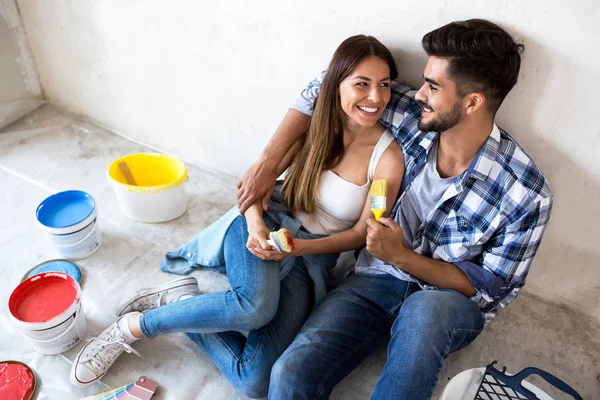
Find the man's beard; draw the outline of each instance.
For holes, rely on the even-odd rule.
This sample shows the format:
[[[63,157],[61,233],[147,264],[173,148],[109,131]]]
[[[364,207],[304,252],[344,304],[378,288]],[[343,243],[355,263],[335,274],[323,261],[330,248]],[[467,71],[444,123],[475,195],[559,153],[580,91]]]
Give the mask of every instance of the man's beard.
[[[437,119],[434,119],[427,123],[426,123],[421,120],[419,121],[418,126],[419,130],[426,132],[443,132],[449,130],[460,122],[462,116],[461,103],[460,101],[456,101],[451,111],[445,114],[439,115]]]

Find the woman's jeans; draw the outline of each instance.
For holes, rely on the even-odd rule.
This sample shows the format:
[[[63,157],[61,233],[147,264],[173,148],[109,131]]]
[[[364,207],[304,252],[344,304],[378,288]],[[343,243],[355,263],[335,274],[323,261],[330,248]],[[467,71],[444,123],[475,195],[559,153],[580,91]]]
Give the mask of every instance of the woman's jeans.
[[[278,262],[261,260],[246,249],[248,235],[245,217],[240,216],[232,223],[225,237],[224,247],[227,277],[233,290],[204,294],[169,304],[143,313],[140,322],[144,336],[150,338],[174,332],[184,332],[210,356],[217,366],[239,392],[249,397],[264,397],[267,393],[271,367],[289,345],[308,317],[314,301],[314,292],[312,282],[300,256],[290,272],[281,280]],[[247,339],[240,331],[249,331]]]
[[[416,284],[400,280],[390,275],[358,274],[352,276],[329,294],[310,316],[293,342],[277,362],[272,371],[269,398],[274,400],[297,399],[327,399],[335,385],[339,382],[376,350],[381,343],[391,337],[388,347],[387,360],[371,399],[424,400],[431,397],[444,361],[448,354],[470,344],[484,328],[484,319],[476,303],[455,291],[449,290],[420,290]]]

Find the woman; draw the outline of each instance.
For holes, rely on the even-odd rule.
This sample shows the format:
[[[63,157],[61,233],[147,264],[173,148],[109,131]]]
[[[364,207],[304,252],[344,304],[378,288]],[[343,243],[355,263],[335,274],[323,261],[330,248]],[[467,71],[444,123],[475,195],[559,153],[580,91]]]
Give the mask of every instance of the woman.
[[[183,331],[207,353],[236,389],[249,397],[261,397],[266,395],[271,367],[291,342],[326,289],[327,268],[334,266],[338,253],[363,247],[366,239],[367,218],[371,217],[368,192],[373,179],[386,179],[388,183],[388,205],[393,204],[400,187],[404,166],[402,151],[391,134],[377,121],[390,99],[389,83],[398,73],[390,51],[373,37],[358,35],[346,39],[336,50],[325,75],[306,140],[290,153],[291,163],[285,178],[282,192],[287,211],[262,211],[260,204],[253,205],[243,216],[237,215],[229,222],[223,238],[218,238],[232,291],[199,294],[195,278],[184,278],[157,288],[140,290],[117,306],[118,319],[97,337],[90,339],[75,359],[70,379],[76,386],[85,387],[100,379],[123,351],[138,353],[129,345],[135,340]],[[289,228],[294,234],[292,253],[279,253],[268,244],[269,232],[280,227]],[[238,331],[250,331],[247,338]]]

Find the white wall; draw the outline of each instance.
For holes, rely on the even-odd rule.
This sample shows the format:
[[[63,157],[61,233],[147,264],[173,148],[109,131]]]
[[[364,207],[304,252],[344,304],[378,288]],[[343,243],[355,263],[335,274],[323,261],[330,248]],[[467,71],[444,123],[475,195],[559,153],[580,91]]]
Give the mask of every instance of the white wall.
[[[41,104],[42,91],[26,36],[20,18],[13,0],[0,0],[0,128],[16,120]]]
[[[440,0],[417,3],[396,1],[349,2],[345,0],[258,1],[217,2],[84,0],[74,2],[19,0],[20,9],[39,66],[43,86],[49,101],[97,120],[126,135],[192,161],[238,176],[250,165],[269,138],[294,97],[308,80],[326,65],[334,49],[344,38],[357,33],[373,34],[394,51],[402,79],[414,86],[419,85],[426,58],[420,47],[421,35],[452,20],[480,17],[496,21],[527,46],[519,82],[500,111],[497,122],[516,137],[549,178],[555,194],[555,205],[551,224],[531,272],[527,289],[548,301],[565,304],[600,320],[600,274],[598,270],[600,227],[600,157],[600,116],[596,100],[599,90],[600,44],[598,27],[600,8],[595,0],[574,0],[570,6],[559,0],[521,0],[505,1]]]

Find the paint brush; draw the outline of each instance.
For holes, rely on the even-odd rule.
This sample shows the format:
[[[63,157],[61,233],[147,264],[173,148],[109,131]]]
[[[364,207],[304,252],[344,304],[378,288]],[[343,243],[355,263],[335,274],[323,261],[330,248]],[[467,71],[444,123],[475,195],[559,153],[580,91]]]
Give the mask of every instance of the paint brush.
[[[269,244],[274,247],[280,252],[290,252],[294,250],[294,246],[292,234],[289,230],[285,228],[281,228],[280,230],[276,231],[270,233],[270,240],[267,240]]]
[[[376,221],[379,222],[381,216],[385,213],[386,209],[387,183],[388,182],[384,179],[373,180],[370,190],[370,209],[373,213]]]

